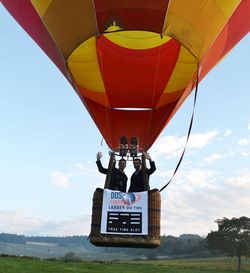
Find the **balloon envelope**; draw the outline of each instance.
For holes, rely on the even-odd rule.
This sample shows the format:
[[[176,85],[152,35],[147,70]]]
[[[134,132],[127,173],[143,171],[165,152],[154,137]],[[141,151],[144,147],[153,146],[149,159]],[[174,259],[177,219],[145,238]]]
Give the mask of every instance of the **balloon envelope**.
[[[45,52],[57,66],[72,85],[90,114],[111,149],[116,149],[122,136],[139,138],[140,147],[145,150],[149,149],[163,129],[195,86],[196,75],[200,72],[199,81],[250,31],[250,0],[215,1],[199,0],[188,1],[176,0],[169,1],[161,0],[105,0],[76,0],[72,1],[64,0],[17,0],[13,1],[1,0],[4,6]]]

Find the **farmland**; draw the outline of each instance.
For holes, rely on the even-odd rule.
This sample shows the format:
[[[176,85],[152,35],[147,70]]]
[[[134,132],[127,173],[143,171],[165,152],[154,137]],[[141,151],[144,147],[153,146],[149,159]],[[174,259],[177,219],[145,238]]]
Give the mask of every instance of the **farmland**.
[[[172,273],[216,273],[214,272],[227,273],[236,272],[236,260],[233,258],[220,258],[198,259],[170,259],[164,260],[142,261],[128,261],[124,262],[116,261],[90,261],[68,262],[57,260],[44,260],[28,258],[6,257],[0,257],[0,273],[55,273],[69,273],[73,272],[82,273],[97,273],[101,272],[106,273],[120,272],[133,273],[145,273],[154,272],[161,273],[165,272]],[[246,259],[243,259],[242,266],[242,272],[246,272],[250,273],[250,261]]]

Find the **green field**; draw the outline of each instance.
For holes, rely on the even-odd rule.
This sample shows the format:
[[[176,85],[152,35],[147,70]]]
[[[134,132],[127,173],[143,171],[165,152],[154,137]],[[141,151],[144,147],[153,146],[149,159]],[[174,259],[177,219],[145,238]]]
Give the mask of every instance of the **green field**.
[[[214,272],[227,273],[236,272],[236,260],[228,258],[208,259],[163,260],[157,261],[152,261],[110,262],[74,262],[52,261],[37,260],[21,258],[0,257],[0,273],[74,273],[101,273],[99,272],[108,273],[147,273],[151,272],[156,273],[161,273],[165,272],[172,273],[216,273]],[[242,272],[250,272],[250,261],[243,258],[242,265]]]

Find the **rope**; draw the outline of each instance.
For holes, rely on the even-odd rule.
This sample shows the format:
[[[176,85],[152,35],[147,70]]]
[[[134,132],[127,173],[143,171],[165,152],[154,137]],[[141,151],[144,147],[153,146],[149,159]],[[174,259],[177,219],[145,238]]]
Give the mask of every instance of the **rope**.
[[[185,153],[187,146],[188,141],[190,136],[193,123],[194,117],[195,108],[196,104],[198,88],[199,78],[199,69],[197,70],[196,83],[195,92],[194,96],[193,109],[191,118],[189,127],[188,132],[184,149],[180,158],[178,162],[174,172],[171,178],[159,191],[160,192],[162,191],[170,184],[174,177],[181,163]]]

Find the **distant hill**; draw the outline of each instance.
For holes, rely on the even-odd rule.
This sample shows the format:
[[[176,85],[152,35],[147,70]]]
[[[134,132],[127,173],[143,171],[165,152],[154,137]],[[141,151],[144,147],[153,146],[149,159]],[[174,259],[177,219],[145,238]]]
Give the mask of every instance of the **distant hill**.
[[[194,234],[184,234],[179,237],[169,236],[161,236],[161,245],[156,249],[138,249],[124,248],[102,247],[96,247],[90,244],[87,236],[67,236],[63,237],[47,236],[28,236],[4,233],[0,233],[0,254],[4,254],[22,256],[30,256],[44,258],[59,258],[63,257],[69,253],[73,253],[83,259],[102,259],[130,259],[139,258],[137,259],[164,257],[204,257],[211,256],[211,254],[206,248],[206,239]]]
[[[85,245],[88,240],[87,241],[87,236],[67,236],[63,237],[47,236],[27,236],[14,234],[4,233],[0,233],[0,242],[12,243],[19,244],[27,244],[27,242],[35,242],[55,244],[61,246],[77,245],[80,246]]]
[[[65,256],[68,252],[73,252],[82,257],[87,257],[91,254],[99,251],[93,246],[89,243],[87,236],[67,236],[63,237],[47,236],[28,236],[13,234],[4,233],[0,233],[0,254],[4,254],[22,256],[30,256],[44,258],[59,258]],[[95,257],[95,255],[92,256]]]
[[[179,239],[184,240],[202,240],[203,238],[201,236],[193,234],[183,234],[179,236]]]

